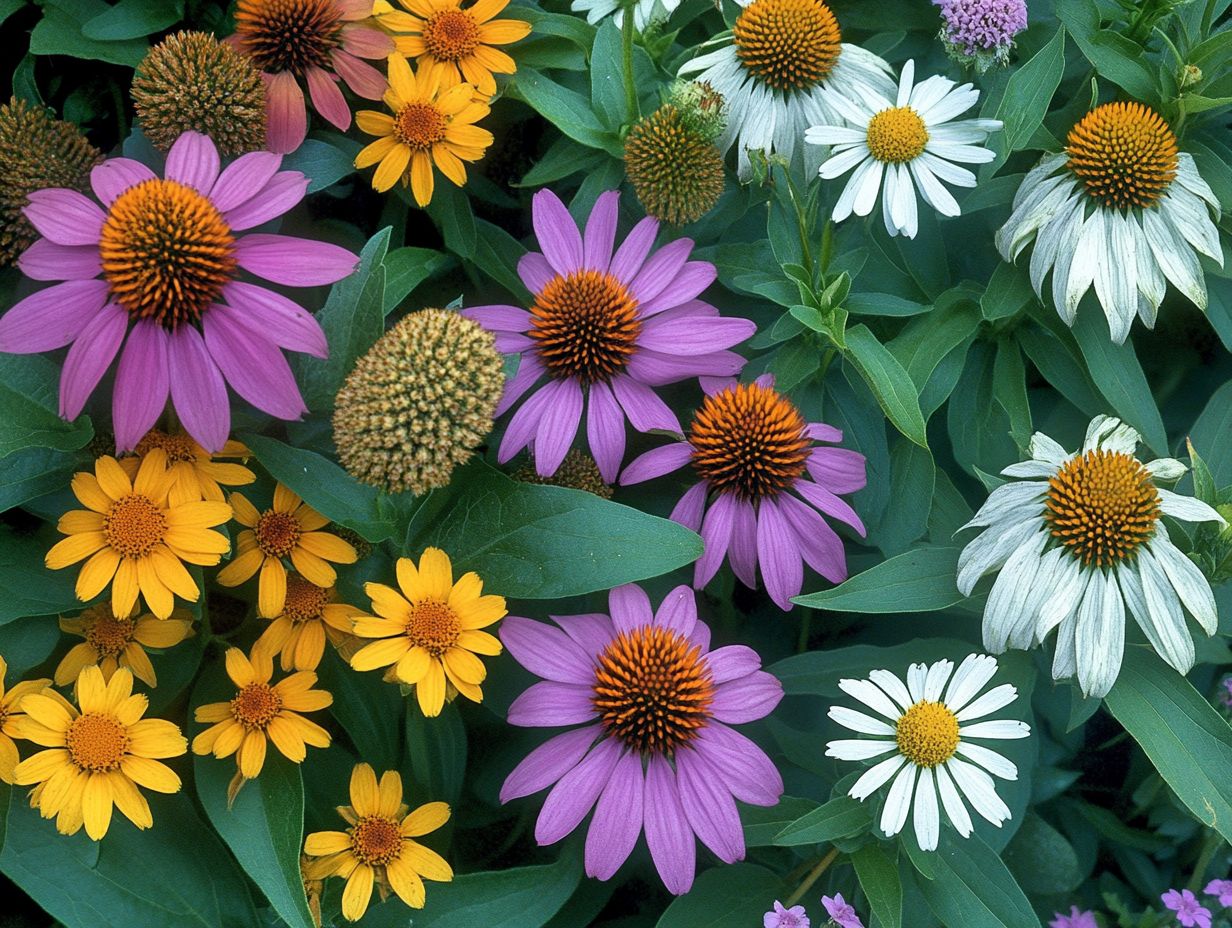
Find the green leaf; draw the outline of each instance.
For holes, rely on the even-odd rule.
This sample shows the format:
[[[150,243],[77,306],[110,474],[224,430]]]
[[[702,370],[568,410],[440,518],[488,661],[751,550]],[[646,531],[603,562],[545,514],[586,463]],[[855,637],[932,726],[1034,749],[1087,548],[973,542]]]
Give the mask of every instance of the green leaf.
[[[1032,812],[1027,814],[1018,832],[1006,847],[1002,855],[1005,864],[1017,879],[1023,890],[1033,895],[1057,895],[1070,893],[1080,885],[1084,876],[1074,849],[1068,839],[1037,814]]]
[[[7,678],[10,686],[48,658],[60,641],[61,634],[57,622],[45,616],[32,616],[0,625],[0,653],[7,663]]]
[[[747,863],[711,868],[700,874],[689,893],[673,900],[656,924],[656,928],[741,928],[760,923],[763,915],[774,899],[780,896],[783,886],[778,876],[766,868]]]
[[[869,292],[861,293],[851,292],[843,303],[843,307],[852,314],[897,317],[915,316],[929,312],[931,305],[911,301],[892,294]]]
[[[567,136],[588,147],[604,150],[617,157],[623,155],[623,145],[615,135],[603,126],[595,115],[588,100],[580,94],[554,82],[533,68],[520,66],[510,85],[524,101]]]
[[[1211,476],[1218,487],[1225,487],[1232,483],[1232,381],[1228,381],[1216,390],[1197,419],[1190,433],[1190,439],[1196,447],[1200,449],[1209,466]]]
[[[108,41],[139,38],[164,30],[173,25],[183,16],[184,8],[182,0],[121,0],[116,5],[86,21],[81,28],[82,34],[89,39]]]
[[[1014,342],[1005,338],[998,343],[993,376],[993,395],[1006,414],[1010,422],[1012,437],[1021,450],[1027,448],[1033,431],[1032,416],[1027,393],[1026,372],[1019,346]]]
[[[1057,14],[1085,56],[1100,76],[1117,83],[1136,99],[1152,104],[1159,99],[1158,76],[1146,63],[1144,50],[1126,37],[1101,26],[1101,15],[1098,5],[1092,0],[1070,0],[1057,6]]]
[[[590,57],[591,104],[595,113],[609,130],[618,130],[631,120],[626,108],[622,62],[622,40],[621,29],[616,25],[614,17],[608,17],[599,24]]]
[[[880,522],[870,532],[870,541],[892,557],[905,551],[926,532],[936,481],[936,468],[930,452],[910,442],[898,441],[891,452],[891,497],[897,504],[887,507]]]
[[[1023,269],[1005,262],[999,262],[980,300],[982,315],[987,320],[992,321],[1013,316],[1035,299],[1028,275]]]
[[[1132,646],[1126,650],[1117,682],[1105,698],[1107,708],[1139,744],[1156,769],[1188,809],[1205,825],[1218,831],[1226,840],[1232,842],[1232,781],[1225,773],[1232,768],[1232,728],[1195,688],[1148,649]]]
[[[896,860],[883,843],[866,844],[850,855],[861,887],[867,897],[873,914],[884,928],[899,928],[902,923],[902,912],[903,892]]]
[[[257,459],[275,479],[286,485],[326,518],[353,529],[370,542],[378,542],[392,536],[394,528],[391,518],[383,511],[381,494],[378,490],[358,482],[339,466],[316,452],[287,445],[275,439],[250,433],[241,437]]]
[[[821,844],[863,833],[872,826],[872,812],[869,806],[845,795],[840,795],[792,822],[774,837],[775,846],[795,846]]]
[[[442,548],[452,557],[455,574],[474,569],[484,581],[486,590],[509,597],[528,599],[553,599],[601,590],[659,575],[693,562],[702,552],[701,538],[682,526],[578,490],[518,483],[478,461],[458,470],[442,504],[426,506],[411,522],[404,550],[417,553],[430,544]]]
[[[1001,152],[986,171],[990,175],[1003,164],[1009,153],[1023,148],[1042,122],[1061,80],[1064,70],[1065,29],[1058,29],[1049,42],[1030,59],[1011,74],[996,115],[1005,124],[999,138],[993,135],[993,144],[1000,144]]]
[[[457,804],[465,778],[468,747],[466,730],[460,717],[456,703],[445,705],[439,717],[426,718],[416,704],[409,705],[406,714],[406,750],[412,776],[420,792],[429,800],[446,802],[453,806]]]
[[[359,756],[379,770],[396,769],[400,760],[401,719],[406,700],[401,696],[398,686],[382,681],[380,673],[360,673],[355,671],[330,648],[317,670],[322,688],[333,694],[334,700],[329,710],[351,739]]]
[[[558,861],[552,864],[459,875],[450,883],[428,884],[426,906],[413,916],[414,928],[541,928],[562,908],[582,879],[580,847],[571,850],[567,847]],[[411,917],[404,905],[393,906],[392,919],[375,920],[371,914],[365,918],[364,925],[373,928],[406,928]]]
[[[933,878],[917,881],[920,891],[935,915],[948,928],[1039,928],[1040,922],[1023,892],[996,853],[975,834],[965,839],[944,828],[938,851],[928,855]]]
[[[93,465],[77,456],[46,448],[27,448],[4,457],[0,464],[0,512],[6,511],[43,495],[62,490],[68,486],[75,471]]]
[[[102,41],[83,35],[82,25],[112,9],[104,0],[46,0],[42,19],[38,22],[31,34],[29,48],[32,55],[65,55],[80,59],[97,60],[130,68],[138,67],[150,47],[143,38],[133,38],[114,41]]]
[[[354,172],[354,153],[342,150],[335,145],[319,139],[309,138],[302,142],[299,148],[283,157],[281,169],[300,171],[309,178],[308,192],[313,193],[327,188]]]
[[[55,571],[48,569],[44,562],[45,554],[60,536],[56,535],[20,535],[7,526],[0,526],[0,549],[5,553],[0,562],[0,625],[27,616],[47,616],[66,611],[82,609],[83,604],[77,599],[74,588],[80,565],[74,565]]]
[[[94,435],[89,416],[81,416],[73,422],[66,422],[58,416],[58,398],[59,371],[56,364],[39,355],[0,354],[0,458],[27,448],[50,448],[62,451],[70,451],[84,447]]]
[[[881,344],[866,326],[857,325],[846,332],[847,356],[857,368],[889,419],[902,434],[921,447],[927,448],[924,418],[920,410],[917,390],[910,377],[892,353]]]
[[[386,278],[382,309],[386,317],[423,282],[449,265],[452,259],[447,255],[434,250],[414,247],[403,247],[389,252],[384,259]]]
[[[796,604],[833,611],[886,614],[905,612],[924,612],[944,609],[966,599],[956,588],[957,564],[960,548],[922,546],[914,550],[892,557],[830,589],[800,596],[792,600]]]
[[[755,847],[774,845],[774,837],[793,821],[820,807],[816,801],[792,796],[783,796],[776,805],[771,807],[751,806],[742,807],[741,814],[746,846]]]

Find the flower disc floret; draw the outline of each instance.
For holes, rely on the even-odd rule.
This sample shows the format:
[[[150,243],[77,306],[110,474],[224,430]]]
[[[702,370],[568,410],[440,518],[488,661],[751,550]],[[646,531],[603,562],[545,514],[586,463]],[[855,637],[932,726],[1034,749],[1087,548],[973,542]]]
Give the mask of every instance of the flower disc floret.
[[[1177,176],[1178,150],[1175,134],[1160,115],[1142,103],[1119,101],[1100,106],[1086,114],[1069,132],[1066,147],[1069,168],[1083,183],[1089,196],[1106,208],[1145,208],[1155,204]]]
[[[531,309],[532,323],[529,335],[534,340],[549,375],[555,378],[578,378],[582,383],[606,382],[625,369],[635,349],[635,344],[641,328],[636,301],[621,282],[610,274],[584,269],[552,278],[536,296]]]
[[[789,92],[809,89],[821,83],[836,65],[841,51],[841,33],[837,21],[828,6],[820,0],[753,0],[740,14],[732,30],[737,56],[746,69],[763,83],[777,90]]]
[[[1161,512],[1159,494],[1147,469],[1131,455],[1103,449],[1095,449],[1069,460],[1049,481],[1044,518],[1054,537],[1087,566],[1106,567],[1120,560],[1129,559],[1153,534]]]
[[[883,163],[900,164],[914,160],[923,153],[929,140],[928,128],[915,109],[909,106],[901,106],[883,110],[875,114],[869,122],[867,129],[867,145],[872,156]]]
[[[957,717],[944,703],[934,701],[922,700],[911,705],[896,723],[895,738],[899,752],[918,766],[932,768],[948,760],[955,752],[959,743],[959,723]]]

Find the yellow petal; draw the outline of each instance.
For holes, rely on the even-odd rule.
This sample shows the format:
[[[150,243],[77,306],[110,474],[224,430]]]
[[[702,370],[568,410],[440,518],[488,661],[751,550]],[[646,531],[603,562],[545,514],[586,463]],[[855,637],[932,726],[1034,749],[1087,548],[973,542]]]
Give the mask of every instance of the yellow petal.
[[[404,175],[411,157],[410,148],[403,144],[395,144],[382,157],[372,179],[372,188],[378,192],[384,192],[390,190]]]
[[[258,601],[258,613],[265,618],[272,618],[280,615],[285,606],[287,584],[286,579],[286,570],[280,560],[271,557],[266,559],[262,565],[259,584]]]
[[[140,590],[140,585],[136,560],[129,558],[122,558],[118,565],[112,583],[112,602],[113,614],[117,617],[126,617],[131,611],[137,600]]]
[[[373,887],[374,877],[372,868],[365,864],[359,864],[351,874],[347,881],[342,900],[342,912],[345,918],[351,921],[358,921],[365,913],[369,903]],[[391,56],[391,72],[394,56]]]
[[[436,166],[446,178],[456,186],[464,186],[466,182],[466,171],[464,163],[445,146],[437,145],[432,150],[433,159]]]
[[[83,714],[106,712],[108,699],[107,686],[104,680],[101,670],[96,665],[84,669],[77,681],[77,700]],[[33,696],[24,701],[23,705],[31,703]],[[41,721],[40,719],[26,708],[27,713]]]
[[[405,842],[401,859],[407,862],[420,874],[425,878],[443,882],[452,880],[453,872],[449,864],[436,852],[415,842]]]
[[[293,490],[279,482],[275,487],[273,498],[273,511],[284,513],[293,513],[303,500]]]
[[[265,557],[260,550],[255,548],[239,555],[219,571],[216,578],[221,585],[231,587],[238,586],[253,576],[261,566]]]
[[[395,149],[402,145],[394,136],[385,136],[370,143],[361,150],[354,160],[354,166],[361,170],[371,166],[381,161]]]
[[[281,754],[293,762],[300,763],[306,758],[306,748],[294,725],[284,717],[279,716],[272,719],[267,727],[267,734]]]
[[[491,594],[482,596],[472,604],[456,610],[462,629],[475,629],[487,627],[506,615],[506,603],[503,597]]]
[[[105,524],[104,515],[90,510],[73,510],[61,516],[57,523],[57,530],[66,535],[89,532],[102,532]]]
[[[325,642],[325,633],[323,623],[316,621],[304,624],[301,628],[299,636],[294,642],[294,649],[290,665],[296,670],[314,670],[319,664],[324,654]]]
[[[133,483],[133,492],[158,502],[164,501],[173,481],[173,475],[168,472],[166,452],[159,448],[153,448],[143,457],[138,471]]]
[[[67,686],[75,682],[80,673],[85,667],[97,663],[99,657],[97,652],[89,643],[82,642],[70,649],[55,669],[54,678],[57,686]]]
[[[140,644],[134,641],[130,641],[122,653],[121,664],[130,669],[134,676],[153,689],[157,686],[157,678],[156,673],[149,658]]]
[[[94,474],[87,472],[78,472],[72,477],[71,486],[74,494],[80,502],[94,512],[104,514],[109,511],[113,501],[102,489]]]
[[[206,528],[222,524],[228,521],[232,515],[232,507],[226,503],[210,501],[197,501],[170,508],[166,514],[167,525],[175,527]]]
[[[200,592],[195,582],[180,560],[166,546],[158,546],[151,551],[149,558],[159,581],[173,593],[189,601],[195,601],[199,598]],[[154,645],[166,647],[170,645]]]
[[[160,719],[143,719],[129,726],[130,751],[139,756],[158,759],[181,756],[187,752],[187,742],[180,730],[174,723]]]
[[[144,646],[158,648],[169,648],[183,641],[192,634],[192,624],[190,620],[174,618],[163,620],[144,618],[137,622],[134,632],[134,639]]]
[[[326,532],[310,531],[300,536],[299,544],[310,553],[329,561],[346,564],[354,563],[357,559],[356,549],[349,543],[333,534]]]
[[[142,830],[151,827],[153,823],[152,815],[148,803],[138,790],[135,784],[120,772],[116,771],[109,774],[112,797],[117,809],[137,827]]]
[[[241,649],[232,647],[225,652],[225,664],[228,675],[237,687],[243,687],[253,682],[256,677],[252,664]]]
[[[450,676],[465,683],[477,685],[483,682],[486,677],[486,669],[482,661],[472,653],[457,647],[451,647],[444,653],[444,663]]]
[[[249,528],[254,528],[259,520],[260,514],[244,495],[238,492],[230,493],[229,501],[234,513],[236,521]]]
[[[411,185],[414,198],[420,207],[426,207],[431,201],[434,188],[434,180],[430,156],[425,152],[418,150],[411,159]]]
[[[390,115],[368,110],[361,110],[355,113],[356,124],[360,130],[368,134],[380,137],[390,136],[394,131],[395,125],[394,120]]]
[[[428,671],[416,687],[416,693],[419,705],[425,716],[430,717],[438,716],[443,708],[445,695],[445,677],[442,664],[435,660],[430,663]]]
[[[378,814],[381,803],[378,783],[373,769],[368,763],[359,763],[354,766],[350,778],[349,793],[352,806],[360,817],[372,816]]]
[[[237,756],[240,772],[245,779],[252,779],[258,777],[265,761],[267,740],[263,732],[254,730],[247,733],[241,745]]]
[[[97,459],[95,463],[95,472],[100,488],[111,499],[117,501],[133,494],[133,486],[128,476],[112,456],[104,456]]]
[[[420,646],[414,646],[397,662],[396,675],[400,682],[410,685],[418,684],[427,673],[432,659],[427,650]]]
[[[110,823],[113,805],[110,778],[107,773],[98,772],[90,774],[86,781],[82,799],[83,819],[87,834],[94,840],[100,840],[106,833]]]
[[[373,608],[380,616],[397,621],[404,620],[410,608],[410,602],[391,587],[379,583],[369,582],[364,585],[365,591],[372,601]],[[413,596],[418,587],[414,585],[410,586],[402,585],[407,597]]]
[[[45,554],[45,564],[49,569],[57,570],[78,562],[100,550],[107,544],[106,537],[101,530],[70,535],[57,543]]]
[[[13,773],[13,779],[5,782],[13,782],[19,785],[29,785],[46,781],[58,772],[72,768],[67,749],[61,748],[54,748],[37,752],[15,766]]]
[[[390,54],[387,59],[389,81],[391,89],[405,101],[415,100],[419,95],[419,89],[414,75],[407,60],[400,54]]]
[[[489,22],[482,25],[479,31],[479,37],[481,42],[486,45],[503,45],[518,41],[528,35],[531,30],[531,25],[524,21],[508,19],[502,19]]]
[[[473,20],[479,24],[485,23],[506,7],[510,0],[478,0],[468,11]],[[528,33],[530,27],[527,22],[526,26]]]
[[[459,633],[457,641],[458,646],[474,653],[489,656],[499,655],[502,650],[502,644],[496,637],[486,632],[476,630],[466,629]]]
[[[110,548],[104,548],[92,556],[82,567],[75,586],[76,595],[83,601],[88,601],[96,596],[112,582],[121,560],[119,553]]]
[[[403,902],[413,908],[422,908],[425,903],[425,890],[422,880],[413,867],[403,856],[392,860],[386,865],[386,873],[391,887]]]
[[[448,603],[453,584],[452,569],[450,559],[446,553],[439,548],[429,547],[422,554],[418,567],[420,580],[418,591],[420,595],[411,602],[419,602],[426,599],[442,603]]]
[[[314,856],[323,856],[349,850],[351,846],[350,836],[344,832],[338,831],[322,831],[310,834],[305,838],[304,850],[306,854]]]
[[[401,832],[404,836],[413,837],[421,836],[436,830],[446,823],[450,816],[450,806],[443,802],[431,802],[417,808],[404,818],[401,824]]]
[[[160,619],[169,617],[174,607],[174,597],[169,589],[159,579],[153,560],[149,557],[142,557],[134,562],[139,586],[142,594],[152,613]]]
[[[353,669],[362,672],[388,666],[398,661],[412,647],[405,637],[376,640],[359,649],[352,657],[350,662]]]
[[[403,788],[400,774],[394,770],[383,772],[378,786],[379,798],[379,804],[377,814],[388,818],[396,815],[402,803]]]

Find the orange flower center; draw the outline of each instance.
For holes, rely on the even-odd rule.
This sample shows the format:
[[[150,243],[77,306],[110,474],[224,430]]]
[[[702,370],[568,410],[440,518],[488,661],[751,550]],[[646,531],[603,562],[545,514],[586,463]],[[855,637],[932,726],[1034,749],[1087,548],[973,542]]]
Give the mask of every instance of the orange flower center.
[[[923,120],[911,106],[905,106],[885,109],[875,114],[867,126],[867,144],[872,156],[881,162],[897,164],[912,161],[923,153],[929,140],[929,134]]]
[[[72,762],[83,771],[102,772],[118,769],[129,745],[127,729],[111,714],[91,713],[80,716],[71,722],[66,733],[66,743]]]
[[[738,58],[746,69],[763,84],[784,92],[805,90],[821,83],[833,69],[841,53],[841,34],[837,21],[827,5],[819,0],[755,0],[740,13],[733,29],[734,44]]]
[[[1177,140],[1169,126],[1155,111],[1139,103],[1116,102],[1100,106],[1086,114],[1069,132],[1067,139],[1068,167],[1085,185],[1087,193],[1101,205],[1110,208],[1149,207],[1158,200],[1176,176],[1178,161]]]
[[[289,555],[296,547],[302,534],[302,527],[292,513],[280,512],[270,509],[264,511],[259,518],[254,530],[258,547],[267,557],[281,557]]]
[[[384,865],[399,857],[403,849],[403,837],[398,823],[388,818],[376,816],[368,816],[360,819],[350,832],[352,851],[359,860],[368,865]]]
[[[109,608],[94,610],[94,618],[85,629],[85,639],[101,658],[110,657],[115,658],[122,654],[135,634],[136,622],[131,619],[121,619],[114,617]]]
[[[428,53],[440,61],[457,62],[471,54],[479,43],[479,26],[472,15],[459,9],[448,9],[435,12],[425,23],[423,29],[423,37]]]
[[[235,14],[235,27],[241,49],[250,57],[258,70],[272,72],[289,71],[299,76],[312,67],[332,70],[331,54],[340,44],[341,14],[334,0],[239,0]]]
[[[1095,449],[1068,461],[1050,481],[1045,503],[1044,518],[1053,535],[1086,565],[1109,566],[1132,557],[1138,548],[1152,536],[1160,514],[1160,498],[1149,473],[1141,463],[1128,454],[1102,449]]]
[[[138,558],[147,556],[157,545],[161,544],[168,528],[164,511],[144,495],[131,494],[113,503],[104,517],[104,532],[108,545],[123,557]]]
[[[406,617],[405,634],[413,645],[423,647],[433,658],[439,658],[449,648],[455,645],[461,630],[461,624],[457,615],[447,604],[430,600],[426,600],[417,604],[413,604]]]
[[[230,703],[232,717],[247,728],[264,730],[271,720],[277,716],[282,707],[282,700],[276,690],[268,684],[255,682],[242,687]]]
[[[311,621],[321,618],[323,610],[329,601],[329,590],[313,584],[298,574],[288,574],[286,599],[282,614],[296,624]]]
[[[731,492],[746,500],[775,496],[792,485],[803,474],[809,453],[809,441],[805,433],[806,424],[795,406],[776,390],[753,383],[737,385],[705,398],[692,423],[688,440],[692,447],[692,462],[698,474],[720,492]]]
[[[184,462],[193,463],[197,461],[197,446],[194,440],[185,434],[169,434],[158,429],[153,429],[141,439],[134,451],[139,455],[144,455],[157,448],[162,450],[166,453],[168,464],[180,463]]]
[[[445,139],[447,124],[446,118],[435,104],[423,102],[409,104],[402,108],[395,117],[395,134],[398,140],[415,151],[426,151]]]
[[[591,270],[579,270],[564,276],[554,276],[537,296],[531,309],[532,325],[529,336],[537,342],[539,354],[550,376],[557,379],[576,378],[585,383],[606,382],[626,367],[635,349],[642,324],[636,313],[637,302],[619,280],[609,274]]]
[[[225,219],[209,199],[190,187],[170,179],[151,179],[135,185],[119,195],[111,205],[100,235],[99,250],[103,274],[116,301],[136,318],[156,320],[170,330],[187,321],[196,321],[220,295],[224,285],[234,278],[237,267],[234,238]]]
[[[592,702],[607,733],[642,753],[670,753],[690,741],[707,722],[714,691],[709,668],[701,659],[701,648],[674,631],[663,627],[644,626],[631,632],[625,632],[609,643],[599,658],[595,674]]]

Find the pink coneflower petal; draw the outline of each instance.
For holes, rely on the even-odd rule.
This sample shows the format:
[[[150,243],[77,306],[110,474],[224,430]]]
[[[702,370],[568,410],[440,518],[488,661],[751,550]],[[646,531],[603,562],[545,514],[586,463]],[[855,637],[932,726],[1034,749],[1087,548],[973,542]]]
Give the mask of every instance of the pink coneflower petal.
[[[645,432],[657,429],[670,432],[680,433],[682,429],[678,419],[666,404],[648,387],[623,374],[612,379],[611,385],[632,426],[639,432]]]
[[[104,206],[110,206],[115,199],[126,190],[142,182],[156,178],[154,171],[147,166],[132,159],[118,157],[108,159],[92,169],[90,179],[92,189]]]
[[[756,331],[756,326],[751,320],[729,317],[708,318],[701,326],[691,317],[665,319],[661,316],[646,321],[639,342],[649,348],[665,352],[675,351],[684,355],[698,355],[722,350],[750,338]]]
[[[572,444],[578,428],[583,406],[583,395],[579,385],[574,379],[556,381],[544,388],[544,392],[551,391],[535,435],[534,444],[536,471],[542,476],[550,476],[556,472]]]
[[[654,624],[654,615],[648,595],[641,587],[635,584],[627,584],[614,588],[609,593],[609,611],[616,633],[623,633]]]
[[[564,632],[572,640],[592,659],[601,653],[615,634],[615,627],[610,617],[606,614],[593,613],[563,617],[549,616]]]
[[[776,707],[783,697],[782,684],[771,674],[759,670],[722,684],[715,689],[711,710],[715,718],[727,724],[746,723],[765,717]]]
[[[645,820],[646,841],[657,870],[668,891],[678,895],[685,893],[691,887],[696,866],[696,850],[693,833],[682,805],[674,771],[662,756],[657,754],[651,757],[646,773]]]
[[[531,395],[510,420],[498,450],[498,463],[504,463],[533,441],[538,430],[540,421],[553,397],[552,384],[548,384]]]
[[[653,245],[658,232],[659,222],[651,217],[646,217],[636,224],[614,254],[608,269],[608,273],[620,280],[627,282],[633,280],[642,267]]]
[[[610,879],[619,869],[633,851],[643,826],[644,780],[641,757],[632,751],[621,756],[613,770],[597,802],[585,845],[585,869],[588,876],[602,880]]]
[[[378,29],[357,25],[347,25],[341,31],[342,48],[352,56],[371,59],[383,59],[395,51],[395,45],[391,37]]]
[[[739,815],[730,791],[721,786],[721,779],[708,761],[694,752],[685,751],[676,757],[677,781],[682,807],[692,829],[703,844],[725,863],[733,863],[744,858],[745,844]]]
[[[803,584],[802,560],[796,544],[795,536],[775,501],[767,498],[761,501],[757,514],[757,544],[758,556],[767,592],[776,605],[787,612],[791,607],[791,598],[799,594]]]
[[[687,638],[691,638],[698,623],[696,598],[692,589],[686,585],[679,585],[666,595],[654,615],[654,624],[659,627],[670,629]]]
[[[501,623],[499,635],[502,642],[519,663],[533,673],[549,681],[586,686],[593,684],[594,676],[587,653],[563,631],[541,623],[515,616],[508,616]]]
[[[170,369],[170,394],[177,413],[188,433],[209,452],[220,451],[228,439],[231,419],[225,381],[215,362],[211,359],[201,335],[194,327],[181,326],[172,334],[169,347]]]
[[[601,272],[607,272],[612,257],[618,218],[619,191],[612,190],[604,193],[599,196],[586,223],[583,241],[583,254],[582,265],[587,268]]]
[[[842,430],[830,425],[817,422],[809,423],[806,429],[806,435],[814,440],[835,443],[841,442],[843,437]]]
[[[206,348],[226,380],[238,394],[254,406],[278,418],[296,420],[307,411],[287,362],[279,349],[264,335],[246,326],[236,311],[226,306],[215,304],[203,318],[203,328]]]
[[[59,405],[59,415],[70,422],[80,414],[87,400],[114,359],[124,339],[129,319],[128,313],[114,303],[108,303],[96,312],[83,328],[68,351],[61,374]]]
[[[691,239],[685,238],[669,242],[648,258],[629,286],[630,292],[643,307],[652,301],[668,288],[683,269],[694,243]]]
[[[281,164],[282,156],[268,151],[259,151],[244,154],[222,170],[209,195],[214,206],[225,215],[257,195],[276,174]]]
[[[345,50],[341,49],[336,50],[331,57],[336,72],[354,93],[366,99],[375,100],[381,99],[387,82],[380,71],[359,58],[371,56],[363,55],[356,56],[352,49],[344,46]]]
[[[514,799],[533,794],[556,782],[579,763],[601,732],[601,726],[594,726],[578,729],[555,736],[535,749],[515,767],[506,779],[500,791],[500,802],[506,803]]]
[[[334,0],[334,7],[339,12],[340,18],[346,21],[356,21],[369,18],[373,12],[373,3],[369,0]]]
[[[631,359],[626,369],[630,377],[649,386],[664,385],[697,376],[704,390],[708,382],[720,378],[725,381],[742,368],[745,362],[743,357],[731,351],[723,351],[694,356],[683,354],[674,355],[642,347]]]
[[[531,252],[524,255],[519,260],[517,268],[519,276],[527,289],[533,293],[538,293],[543,290],[556,274],[554,270],[543,255],[537,252]]]
[[[84,280],[98,277],[102,269],[97,244],[88,246],[66,246],[56,244],[46,239],[40,238],[33,243],[18,257],[17,264],[24,275],[34,280],[49,281]]]
[[[232,281],[223,288],[223,298],[227,304],[241,311],[244,317],[252,322],[253,327],[282,348],[324,358],[328,357],[328,344],[323,330],[313,315],[292,300],[268,289],[240,281]]]
[[[717,270],[711,262],[686,261],[667,287],[641,305],[641,311],[644,316],[650,316],[690,301],[701,294],[717,278]]]
[[[495,347],[500,354],[512,354],[524,352],[534,347],[535,342],[525,335],[506,332],[496,332],[495,337]]]
[[[848,578],[843,542],[817,511],[789,495],[785,494],[779,498],[781,509],[798,544],[798,549],[810,566],[828,580],[836,584]]]
[[[306,194],[309,181],[307,176],[297,171],[284,171],[277,174],[254,195],[238,206],[223,213],[224,219],[233,231],[242,231],[255,227],[284,214],[298,204]]]
[[[507,305],[484,305],[471,307],[461,310],[462,315],[481,324],[491,332],[525,333],[530,329],[532,316],[525,310]]]
[[[595,718],[591,687],[545,680],[529,687],[518,696],[509,707],[507,718],[509,724],[527,727],[556,727],[589,722]]]
[[[595,804],[620,756],[620,749],[617,741],[603,740],[575,767],[561,778],[548,794],[536,823],[535,837],[540,846],[554,843],[573,831]]]
[[[730,645],[713,650],[707,654],[707,662],[712,672],[712,683],[716,685],[760,671],[760,658],[756,652],[744,645]]]
[[[813,449],[807,462],[807,468],[810,474],[817,483],[834,493],[841,494],[855,492],[863,488],[867,482],[866,465],[864,456],[852,450],[841,448],[823,448]]]
[[[671,519],[695,532],[700,532],[707,493],[707,485],[703,482],[698,482],[685,493],[677,503],[670,515]]]
[[[822,512],[849,525],[859,533],[862,537],[866,535],[866,529],[860,517],[846,500],[842,499],[829,490],[810,480],[801,479],[797,481],[794,488],[802,496]]]
[[[702,525],[701,534],[705,546],[703,554],[695,564],[694,585],[699,588],[708,583],[713,577],[726,557],[732,531],[734,509],[736,502],[735,497],[729,494],[720,494],[709,506]]]
[[[521,360],[518,370],[514,377],[506,382],[502,396],[493,415],[499,416],[504,413],[534,385],[544,375],[544,369],[541,364],[535,357],[525,356]]]
[[[45,288],[24,298],[9,309],[0,319],[0,351],[21,354],[35,353],[61,348],[74,340],[107,300],[109,290],[105,280],[73,280]]]
[[[341,131],[347,131],[351,122],[351,113],[344,96],[337,85],[335,78],[319,67],[309,67],[305,73],[310,98],[314,107],[321,116]]]
[[[117,451],[131,451],[156,422],[165,407],[169,391],[168,348],[168,333],[159,323],[139,320],[132,328],[119,360],[113,395],[113,421]]]
[[[30,192],[23,213],[38,233],[57,244],[68,246],[97,245],[106,217],[102,210],[91,200],[75,190],[63,189],[46,189]]]
[[[756,516],[753,506],[750,502],[741,500],[736,503],[733,514],[733,525],[729,548],[729,562],[737,578],[749,588],[756,588],[757,553],[756,536]]]
[[[354,254],[339,246],[328,243],[284,235],[253,233],[240,238],[235,244],[235,256],[240,267],[275,283],[293,286],[313,286],[333,283],[347,276],[354,271],[358,263]]]
[[[186,131],[179,136],[168,152],[164,176],[192,187],[204,194],[208,194],[218,179],[221,165],[220,156],[214,143],[208,136],[192,131]]]
[[[575,222],[562,201],[549,189],[542,189],[534,195],[532,203],[532,222],[536,237],[543,254],[557,274],[566,275],[580,268],[583,260],[583,244]]]
[[[689,463],[692,453],[691,446],[686,442],[676,442],[649,451],[638,457],[625,468],[620,477],[620,485],[632,485],[673,472]]]
[[[625,417],[609,387],[602,383],[594,383],[590,387],[587,420],[587,440],[603,481],[610,484],[616,481],[625,450]]]
[[[307,112],[303,93],[292,72],[284,71],[273,74],[263,74],[267,95],[267,112],[268,118],[267,141],[270,151],[280,154],[285,154],[295,151],[305,139],[307,130]]]
[[[721,723],[715,723],[704,727],[697,741],[697,751],[707,758],[737,800],[759,806],[771,806],[776,805],[784,789],[781,775],[769,758],[746,736]]]

